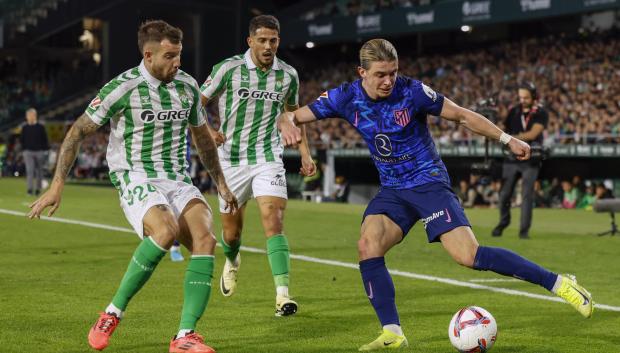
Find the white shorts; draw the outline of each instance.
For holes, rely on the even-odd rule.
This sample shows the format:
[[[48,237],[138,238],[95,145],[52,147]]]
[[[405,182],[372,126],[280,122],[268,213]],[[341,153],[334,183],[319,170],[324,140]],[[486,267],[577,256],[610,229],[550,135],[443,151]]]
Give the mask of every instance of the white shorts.
[[[285,174],[285,170],[281,162],[270,162],[253,165],[229,166],[222,166],[223,173],[228,186],[231,191],[236,197],[240,207],[253,197],[266,196],[273,196],[287,199],[287,186]],[[230,210],[225,210],[226,204],[222,198],[218,194],[220,209],[220,213],[230,213]]]
[[[176,181],[165,179],[132,178],[128,185],[121,183],[119,192],[120,198],[120,204],[127,219],[140,238],[144,237],[143,219],[148,210],[154,206],[159,205],[164,205],[169,206],[177,220],[186,206],[192,199],[198,199],[207,204],[201,192],[194,186],[181,181]]]

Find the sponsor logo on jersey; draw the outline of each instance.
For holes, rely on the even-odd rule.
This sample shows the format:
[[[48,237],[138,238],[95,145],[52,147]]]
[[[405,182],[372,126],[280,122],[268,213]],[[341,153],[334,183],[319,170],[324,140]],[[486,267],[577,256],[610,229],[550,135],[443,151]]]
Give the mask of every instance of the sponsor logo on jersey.
[[[410,121],[410,117],[408,113],[408,109],[406,107],[405,109],[397,110],[394,111],[394,116],[395,122],[399,125],[403,127],[407,125]]]
[[[263,90],[251,90],[244,87],[237,90],[237,95],[242,99],[246,99],[251,98],[255,100],[263,100],[278,101],[282,101],[284,94],[282,93],[275,92]]]
[[[328,99],[329,98],[328,93],[329,92],[325,91],[324,92],[320,94],[320,96],[316,99],[319,100],[322,98]]]
[[[388,136],[384,134],[377,134],[375,137],[375,146],[378,153],[383,157],[390,156],[392,152],[392,147],[391,142]]]
[[[184,120],[188,119],[190,115],[191,109],[177,110],[164,110],[155,112],[155,111],[148,109],[142,111],[140,115],[140,119],[145,123],[152,123],[155,121],[165,121]]]

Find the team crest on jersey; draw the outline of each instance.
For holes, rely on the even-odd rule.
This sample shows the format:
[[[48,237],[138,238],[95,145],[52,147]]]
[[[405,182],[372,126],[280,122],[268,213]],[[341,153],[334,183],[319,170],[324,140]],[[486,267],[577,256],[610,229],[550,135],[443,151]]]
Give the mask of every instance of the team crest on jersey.
[[[99,107],[101,103],[101,99],[97,96],[90,102],[89,107],[94,110],[95,110]]]
[[[394,111],[394,118],[396,123],[401,126],[404,127],[410,122],[410,117],[408,113],[408,109],[406,107],[405,109],[397,110]]]
[[[188,105],[189,103],[189,97],[184,93],[179,95],[179,98],[183,105]]]
[[[425,94],[434,102],[436,101],[437,97],[437,93],[432,89],[428,86],[422,83],[422,87]]]

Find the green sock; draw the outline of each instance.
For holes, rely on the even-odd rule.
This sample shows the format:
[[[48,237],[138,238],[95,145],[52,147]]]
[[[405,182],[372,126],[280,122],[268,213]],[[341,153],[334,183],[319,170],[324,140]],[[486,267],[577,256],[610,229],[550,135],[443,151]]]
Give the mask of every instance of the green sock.
[[[221,244],[224,251],[224,255],[232,262],[234,262],[239,252],[241,242],[239,241],[232,245],[227,244],[224,240],[223,232],[222,235],[220,239],[220,244]]]
[[[198,321],[205,310],[210,296],[212,275],[214,266],[214,257],[206,255],[192,256],[187,267],[184,283],[184,300],[179,330],[185,329],[194,330]]]
[[[267,241],[267,253],[273,276],[276,287],[281,286],[289,286],[289,272],[290,266],[289,251],[289,247],[287,239],[282,233],[268,238]]]
[[[142,287],[148,280],[157,265],[167,252],[163,250],[149,237],[142,241],[135,251],[129,264],[125,274],[115,295],[112,300],[112,303],[121,310],[125,310],[130,300]]]

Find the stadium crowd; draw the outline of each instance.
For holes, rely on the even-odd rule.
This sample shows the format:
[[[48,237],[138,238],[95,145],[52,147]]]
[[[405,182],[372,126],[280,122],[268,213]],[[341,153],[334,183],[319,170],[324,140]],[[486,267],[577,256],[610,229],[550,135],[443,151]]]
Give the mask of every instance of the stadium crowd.
[[[335,1],[329,1],[321,6],[305,12],[301,15],[301,19],[310,20],[323,16],[353,16],[374,13],[378,11],[432,4],[433,0],[337,0]]]
[[[523,80],[535,81],[542,96],[540,102],[549,110],[549,123],[545,133],[545,145],[577,143],[586,144],[620,142],[620,40],[615,31],[604,33],[590,33],[576,38],[550,37],[509,42],[450,55],[409,56],[404,50],[399,57],[400,73],[419,79],[463,106],[476,109],[480,100],[492,97],[496,103],[495,108],[500,126],[510,106],[516,104],[516,89]],[[591,196],[599,198],[609,194],[609,189],[597,184],[578,184],[553,180],[546,182],[536,182],[536,202],[538,207],[588,207]],[[23,105],[43,102],[50,97],[52,84],[47,81],[34,79],[12,84],[9,73],[12,63],[5,61],[0,63],[0,75],[5,78],[0,86],[0,102],[14,102],[1,105],[0,115],[13,112],[15,101]],[[310,103],[325,90],[335,87],[337,82],[357,80],[356,62],[342,62],[311,72],[301,72],[300,101],[302,105]],[[308,126],[309,139],[315,149],[322,150],[336,148],[364,148],[365,144],[355,130],[341,119],[329,119]],[[73,173],[76,178],[104,178],[106,173],[105,151],[107,144],[107,131],[102,131],[84,142]],[[472,176],[470,180],[463,180],[456,186],[464,206],[496,206],[500,182],[482,180]],[[429,117],[428,124],[438,145],[461,145],[482,143],[483,139],[470,133],[464,128],[437,117]],[[2,175],[23,174],[23,162],[18,141],[14,139],[0,143],[3,156]],[[208,177],[198,167],[191,176],[210,189]],[[216,128],[220,123],[216,107],[212,104],[208,109],[209,117]],[[53,165],[58,144],[52,144],[50,155],[50,170]]]
[[[545,145],[576,143],[583,144],[606,143],[616,143],[620,141],[620,40],[616,31],[605,33],[592,33],[576,38],[564,38],[554,36],[504,43],[482,49],[470,50],[452,55],[408,56],[404,50],[399,54],[400,73],[420,79],[433,88],[463,106],[475,109],[480,100],[493,97],[495,101],[500,126],[510,107],[518,102],[516,92],[519,83],[526,80],[535,82],[541,95],[541,102],[549,112],[549,122],[545,135]],[[302,104],[310,103],[324,91],[336,86],[337,82],[357,80],[356,62],[332,64],[312,73],[302,73],[300,96]],[[310,140],[331,148],[365,147],[360,137],[344,121],[328,120],[314,125],[310,132]],[[438,145],[457,145],[482,143],[480,136],[474,136],[464,128],[442,119],[429,117],[429,126]]]

